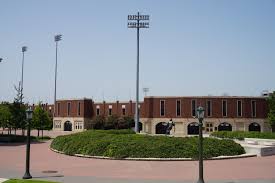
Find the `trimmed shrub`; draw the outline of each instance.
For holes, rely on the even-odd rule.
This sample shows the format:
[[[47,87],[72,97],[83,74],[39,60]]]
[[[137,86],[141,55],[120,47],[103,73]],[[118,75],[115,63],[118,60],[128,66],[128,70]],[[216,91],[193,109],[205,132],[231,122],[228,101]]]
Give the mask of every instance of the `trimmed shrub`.
[[[269,132],[253,132],[235,131],[216,131],[211,134],[211,136],[221,138],[235,139],[244,140],[244,138],[251,138],[268,139],[275,139],[275,133]]]
[[[69,155],[78,154],[82,154],[96,156],[106,156],[119,159],[128,157],[137,158],[189,158],[198,159],[198,137],[179,137],[157,136],[152,136],[135,134],[132,130],[89,130],[84,132],[63,136],[56,137],[52,142],[51,146],[52,148],[63,152]],[[210,138],[204,138],[204,150],[203,154],[204,158],[209,158],[219,156],[239,155],[245,153],[243,147],[231,140],[227,140]]]

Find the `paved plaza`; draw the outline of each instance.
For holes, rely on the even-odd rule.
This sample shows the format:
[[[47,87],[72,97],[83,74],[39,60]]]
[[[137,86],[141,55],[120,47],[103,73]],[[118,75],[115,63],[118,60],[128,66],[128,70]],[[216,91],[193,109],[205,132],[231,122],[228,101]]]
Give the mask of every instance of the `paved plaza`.
[[[62,182],[75,182],[82,183],[86,182],[105,183],[109,182],[116,183],[120,182],[124,183],[128,182],[135,183],[139,182],[150,183],[156,182],[160,183],[164,182],[177,183],[182,182],[187,183],[196,182],[198,175],[198,161],[166,161],[162,162],[154,161],[130,161],[112,160],[92,159],[67,156],[53,152],[49,149],[50,141],[40,143],[35,143],[31,144],[31,173],[34,178],[43,179],[54,180]],[[234,183],[245,183],[252,182],[275,183],[275,156],[269,156],[267,157],[256,157],[239,159],[223,160],[214,160],[204,161],[204,173],[205,181],[213,183],[219,182]],[[0,144],[0,178],[20,178],[23,176],[25,167],[25,152],[26,148],[24,144]],[[46,131],[45,134],[55,136],[58,134],[49,134]]]

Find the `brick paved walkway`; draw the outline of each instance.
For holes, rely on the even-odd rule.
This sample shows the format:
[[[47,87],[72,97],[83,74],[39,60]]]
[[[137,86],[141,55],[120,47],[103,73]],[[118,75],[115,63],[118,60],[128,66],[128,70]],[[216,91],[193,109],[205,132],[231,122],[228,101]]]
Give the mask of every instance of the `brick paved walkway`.
[[[49,148],[50,142],[43,143],[31,144],[31,172],[33,177],[47,177],[51,178],[51,176],[62,177],[80,177],[78,176],[88,177],[117,180],[127,179],[128,180],[139,180],[139,179],[151,181],[156,180],[166,180],[169,182],[177,181],[176,182],[184,181],[191,182],[197,180],[198,174],[198,164],[196,161],[168,162],[136,161],[103,160],[82,158],[67,156],[52,152]],[[275,180],[275,156],[270,156],[266,157],[257,157],[240,159],[224,160],[217,160],[205,161],[204,168],[205,166],[205,180],[257,180]],[[21,144],[7,145],[2,144],[0,147],[0,177],[6,178],[15,177],[19,177],[24,174],[25,162],[25,145]],[[42,173],[49,170],[57,171],[57,173],[49,174]]]

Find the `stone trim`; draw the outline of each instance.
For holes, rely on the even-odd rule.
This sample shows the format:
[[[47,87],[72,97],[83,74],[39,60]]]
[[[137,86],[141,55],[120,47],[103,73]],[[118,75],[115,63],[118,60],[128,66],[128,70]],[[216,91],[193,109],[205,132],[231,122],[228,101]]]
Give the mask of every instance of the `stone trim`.
[[[84,158],[102,159],[113,160],[120,160],[137,161],[198,161],[198,160],[190,158],[114,158],[103,156],[94,156],[79,154],[73,154],[75,155],[70,155],[68,156],[72,156]],[[251,157],[255,157],[258,155],[254,154],[241,154],[243,155],[229,156],[222,156],[210,158],[204,160],[217,160],[230,159],[247,158]],[[64,152],[56,150],[50,147],[50,151],[51,150],[54,152],[66,155]]]

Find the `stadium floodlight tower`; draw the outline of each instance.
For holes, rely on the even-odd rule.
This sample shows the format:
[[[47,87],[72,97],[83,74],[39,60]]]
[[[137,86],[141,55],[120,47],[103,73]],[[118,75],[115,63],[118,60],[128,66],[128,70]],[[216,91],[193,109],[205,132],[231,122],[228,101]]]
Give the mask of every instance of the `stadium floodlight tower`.
[[[128,15],[128,28],[136,28],[137,30],[137,60],[136,77],[136,97],[135,114],[135,132],[138,133],[139,131],[139,125],[138,127],[139,121],[139,29],[142,28],[149,28],[149,15],[140,15],[139,11],[137,14],[138,15]]]
[[[56,90],[57,76],[57,63],[58,49],[58,42],[62,40],[62,35],[60,34],[57,35],[56,36],[55,34],[54,39],[56,43],[56,56],[55,71],[55,87],[54,91],[55,89],[54,94],[54,117],[56,113],[56,106],[55,108],[56,104]]]
[[[149,92],[149,88],[145,87],[144,89],[143,87],[144,96],[146,97],[147,96],[147,92]]]

